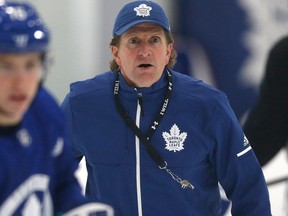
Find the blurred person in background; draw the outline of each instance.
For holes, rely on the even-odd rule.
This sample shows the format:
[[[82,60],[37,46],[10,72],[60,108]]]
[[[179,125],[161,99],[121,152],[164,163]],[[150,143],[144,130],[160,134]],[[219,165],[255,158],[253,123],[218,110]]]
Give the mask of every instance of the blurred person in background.
[[[47,71],[50,32],[31,4],[10,1],[6,3],[0,0],[0,145],[0,155],[1,159],[0,172],[0,216],[20,215],[25,216],[46,216],[59,215],[67,212],[67,215],[78,213],[82,215],[98,211],[113,211],[111,207],[101,203],[91,203],[82,195],[80,186],[74,175],[77,165],[72,158],[71,151],[66,134],[66,124],[62,112],[53,98],[43,87],[42,83]]]
[[[288,33],[288,9],[286,0],[265,1],[259,0],[252,1],[248,0],[233,0],[229,1],[223,0],[216,1],[206,0],[199,1],[195,0],[188,1],[184,0],[178,0],[172,2],[174,14],[174,30],[177,34],[176,43],[176,50],[179,55],[174,69],[181,72],[203,80],[226,93],[238,120],[242,123],[248,111],[254,104],[258,93],[258,89],[264,69],[268,51],[272,45],[282,37]]]
[[[286,36],[273,45],[269,53],[263,79],[260,87],[259,94],[256,104],[252,108],[245,122],[243,128],[252,145],[256,155],[261,165],[262,166],[266,165],[274,156],[278,154],[281,149],[286,148],[288,137],[288,87],[287,83],[288,79],[288,37]]]

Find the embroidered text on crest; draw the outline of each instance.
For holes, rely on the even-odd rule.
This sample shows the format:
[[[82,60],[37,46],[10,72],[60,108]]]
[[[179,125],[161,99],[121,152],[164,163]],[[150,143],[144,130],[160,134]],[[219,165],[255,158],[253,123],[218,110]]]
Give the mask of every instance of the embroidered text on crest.
[[[134,8],[134,11],[136,11],[136,16],[141,16],[145,17],[150,16],[150,12],[152,9],[152,7],[146,5],[146,4],[143,4],[139,5],[140,6]]]
[[[166,143],[166,145],[165,149],[176,152],[176,151],[180,151],[184,149],[184,142],[187,136],[187,133],[185,132],[180,133],[180,131],[179,127],[175,124],[171,127],[170,131],[170,135],[168,132],[163,132],[162,135]]]

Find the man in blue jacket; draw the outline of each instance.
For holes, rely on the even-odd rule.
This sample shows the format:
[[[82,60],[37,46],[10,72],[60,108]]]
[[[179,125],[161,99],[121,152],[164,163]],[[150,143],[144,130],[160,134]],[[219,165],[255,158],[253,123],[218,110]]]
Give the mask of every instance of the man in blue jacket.
[[[117,216],[143,215],[156,216],[162,215],[169,216],[179,215],[184,216],[217,216],[221,214],[221,200],[219,190],[219,182],[224,189],[228,198],[232,201],[232,214],[240,216],[260,215],[265,216],[271,215],[269,197],[263,173],[247,139],[243,133],[224,93],[200,81],[172,70],[176,57],[169,23],[161,6],[151,1],[136,1],[127,4],[121,9],[115,21],[112,39],[110,45],[113,59],[110,63],[111,70],[86,81],[77,82],[71,85],[71,91],[66,97],[62,105],[68,119],[74,152],[74,157],[79,160],[85,156],[88,175],[86,190],[86,195],[97,200],[101,199],[113,206]]]
[[[112,214],[114,209],[102,203],[89,203],[86,198],[82,195],[80,186],[74,175],[77,165],[72,157],[71,152],[67,145],[68,140],[64,115],[51,95],[42,87],[41,82],[45,76],[45,69],[47,65],[47,55],[50,37],[50,33],[43,21],[38,15],[35,9],[29,3],[10,2],[5,3],[1,0],[0,5],[0,156],[1,160],[0,171],[0,216],[50,216],[59,215],[66,212],[67,216],[76,214],[86,215],[90,212],[107,210]]]

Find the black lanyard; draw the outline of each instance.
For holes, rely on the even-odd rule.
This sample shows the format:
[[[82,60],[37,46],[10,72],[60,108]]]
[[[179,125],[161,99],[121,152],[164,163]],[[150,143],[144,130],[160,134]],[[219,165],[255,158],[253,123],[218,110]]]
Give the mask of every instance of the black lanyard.
[[[168,107],[173,90],[172,76],[168,69],[167,71],[168,83],[166,95],[161,109],[157,117],[153,122],[146,135],[144,135],[140,129],[131,118],[125,110],[119,99],[120,86],[119,71],[117,74],[114,85],[114,100],[118,111],[131,130],[135,133],[141,142],[143,143],[152,159],[155,161],[160,169],[164,169],[172,176],[174,180],[178,181],[182,186],[183,189],[188,187],[194,189],[194,186],[186,180],[183,180],[176,175],[170,170],[167,167],[167,163],[150,143],[151,138],[158,126],[166,111]]]
[[[144,135],[138,127],[125,110],[120,101],[119,97],[120,87],[119,73],[118,71],[114,86],[114,97],[116,106],[118,111],[124,120],[145,146],[147,150],[151,156],[156,162],[160,167],[164,167],[166,163],[165,162],[159,154],[153,147],[149,142],[149,141],[157,128],[159,124],[167,109],[172,93],[173,87],[172,82],[172,78],[171,73],[167,70],[168,79],[168,83],[167,92],[161,109],[158,115],[153,123],[149,129],[147,133],[147,135]]]

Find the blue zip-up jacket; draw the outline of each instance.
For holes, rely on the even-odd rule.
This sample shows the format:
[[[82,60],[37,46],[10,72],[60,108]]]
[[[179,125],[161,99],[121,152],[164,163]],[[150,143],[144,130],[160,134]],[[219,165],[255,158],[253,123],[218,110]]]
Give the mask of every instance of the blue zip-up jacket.
[[[110,71],[97,76],[89,80],[77,82],[71,85],[71,90],[62,104],[62,108],[66,114],[71,132],[74,156],[79,160],[85,155],[88,174],[86,189],[86,195],[97,200],[102,200],[112,205],[115,209],[115,216],[219,216],[221,209],[221,202],[218,182],[222,185],[228,198],[232,201],[232,214],[239,216],[266,216],[271,215],[269,197],[263,174],[255,155],[243,133],[224,93],[200,81],[185,75],[172,71],[173,91],[167,110],[151,139],[151,143],[168,164],[168,168],[180,178],[188,180],[195,188],[193,190],[189,188],[184,189],[165,170],[161,170],[151,158],[144,146],[121,117],[114,102],[113,90],[115,78],[115,73]],[[161,79],[148,88],[132,88],[126,84],[122,75],[120,75],[120,89],[119,98],[126,111],[143,133],[146,133],[160,111],[167,91],[167,76],[164,72]],[[143,104],[139,106],[138,99],[141,94]]]

